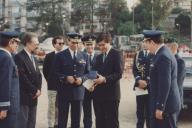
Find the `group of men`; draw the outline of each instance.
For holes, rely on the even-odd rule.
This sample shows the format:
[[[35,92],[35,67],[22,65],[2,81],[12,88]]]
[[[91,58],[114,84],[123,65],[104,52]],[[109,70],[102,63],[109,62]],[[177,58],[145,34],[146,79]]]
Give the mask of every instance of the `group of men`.
[[[122,53],[111,46],[112,38],[110,33],[103,32],[99,34],[97,38],[93,35],[89,35],[83,36],[77,33],[67,33],[67,48],[63,50],[64,41],[62,37],[58,36],[53,39],[52,44],[55,49],[56,50],[46,55],[43,66],[43,73],[48,85],[49,111],[48,109],[48,127],[52,128],[56,127],[61,128],[67,128],[68,117],[69,109],[71,114],[71,128],[80,128],[81,109],[84,113],[84,118],[83,120],[85,128],[92,128],[92,101],[96,119],[96,128],[119,128],[118,112],[120,97],[120,80],[122,76],[124,65],[122,55]],[[1,73],[0,78],[0,128],[35,128],[36,120],[37,99],[41,94],[42,77],[36,60],[34,56],[37,52],[38,44],[38,37],[33,33],[26,33],[23,38],[24,49],[17,53],[16,51],[20,42],[18,33],[8,32],[1,32],[0,53],[0,69]],[[78,49],[78,45],[81,41],[81,38],[85,46],[85,50],[82,51]],[[83,84],[91,79],[91,89],[86,88]],[[96,42],[101,52],[99,55],[94,51]]]
[[[96,37],[93,35],[87,35],[83,36],[77,33],[67,33],[67,48],[63,50],[64,42],[63,38],[59,36],[53,38],[52,43],[56,50],[46,55],[43,66],[43,73],[47,82],[48,88],[48,102],[49,107],[48,114],[48,128],[67,128],[69,109],[71,116],[71,128],[80,128],[81,111],[83,110],[84,114],[83,122],[85,128],[92,128],[92,101],[96,120],[96,128],[119,128],[119,112],[118,112],[120,100],[120,80],[122,76],[124,65],[122,53],[111,46],[112,38],[110,33],[106,32],[102,32]],[[184,77],[184,63],[180,57],[176,54],[177,48],[177,44],[172,45],[168,45],[173,53],[164,44],[161,31],[148,30],[143,32],[144,36],[143,50],[139,52],[135,57],[133,68],[133,73],[136,80],[134,88],[137,93],[136,102],[137,100],[137,128],[143,128],[145,120],[147,128],[176,128],[178,115],[182,105],[182,84]],[[33,33],[26,33],[23,38],[24,49],[17,53],[15,53],[20,42],[18,33],[10,32],[1,32],[0,51],[0,128],[35,128],[36,120],[37,100],[41,93],[42,77],[36,60],[34,56],[37,52],[38,44],[39,44],[37,35]],[[78,46],[82,39],[85,46],[85,50],[79,50]],[[94,51],[96,43],[100,51],[100,55]],[[88,86],[86,84],[88,80]]]
[[[136,103],[137,109],[136,113],[137,117],[137,121],[136,128],[144,128],[144,124],[146,121],[146,128],[177,128],[177,122],[180,110],[183,105],[183,90],[182,86],[185,76],[185,63],[183,59],[177,54],[178,50],[178,44],[174,41],[169,39],[167,42],[164,42],[161,31],[153,31],[145,30],[144,33],[144,40],[140,50],[137,53],[134,59],[133,68],[133,72],[135,79],[134,89],[136,93]]]
[[[37,100],[41,93],[41,83],[42,81],[41,74],[34,57],[38,44],[38,38],[36,34],[32,33],[26,33],[24,37],[23,36],[23,41],[24,49],[20,51],[17,55],[16,52],[20,42],[19,37],[19,33],[13,32],[1,32],[0,51],[0,69],[1,73],[0,78],[0,128],[35,128],[36,116],[37,104]]]

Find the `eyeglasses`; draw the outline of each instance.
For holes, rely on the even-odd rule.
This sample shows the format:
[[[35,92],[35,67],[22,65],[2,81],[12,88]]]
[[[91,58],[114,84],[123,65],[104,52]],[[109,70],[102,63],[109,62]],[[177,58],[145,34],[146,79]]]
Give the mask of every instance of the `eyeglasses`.
[[[143,41],[143,42],[150,41],[152,39],[150,38],[145,38]]]
[[[18,39],[14,38],[11,40],[18,45],[20,44],[18,43],[22,42]]]
[[[63,45],[64,45],[64,43],[58,43],[56,44]]]
[[[78,42],[70,42],[73,44],[78,44]]]

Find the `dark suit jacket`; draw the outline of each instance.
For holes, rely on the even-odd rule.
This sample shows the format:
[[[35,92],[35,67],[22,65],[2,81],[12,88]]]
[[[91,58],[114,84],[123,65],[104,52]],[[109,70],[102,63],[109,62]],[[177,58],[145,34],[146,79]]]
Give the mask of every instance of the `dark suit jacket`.
[[[54,71],[55,73],[54,68],[55,70],[54,65],[55,67],[54,63],[55,53],[54,51],[52,52],[47,54],[44,60],[43,67],[43,73],[45,78],[47,82],[48,88],[48,90],[57,90],[57,88],[59,84],[59,80],[54,73]]]
[[[66,77],[69,76],[74,76],[83,78],[84,76],[86,64],[86,60],[83,53],[79,51],[77,54],[76,59],[77,57],[76,61],[73,60],[70,53],[69,49],[67,49],[57,54],[56,55],[54,64],[55,66],[55,72],[57,76],[60,80],[61,82],[58,88],[58,95],[60,100],[61,96],[63,100],[83,100],[84,98],[84,94],[85,88],[81,85],[82,86],[73,85],[75,84],[70,84],[66,81]],[[74,69],[74,65],[76,69],[75,71]]]
[[[10,114],[11,113],[15,113],[19,112],[19,80],[17,67],[13,59],[9,54],[2,50],[0,50],[0,85],[0,111],[3,110],[8,110]]]
[[[97,56],[95,65],[93,67],[94,70],[98,71],[98,74],[100,74],[106,78],[106,83],[102,85],[100,85],[96,87],[93,93],[93,98],[96,100],[120,100],[120,79],[121,79],[124,67],[124,64],[121,52],[117,50],[112,48],[109,52],[103,64],[103,54],[101,54]]]
[[[186,73],[185,67],[185,63],[183,59],[177,54],[176,53],[175,57],[177,61],[178,71],[177,77],[177,81],[179,89],[181,100],[181,105],[183,105],[183,83]]]
[[[177,83],[177,63],[175,58],[168,48],[165,46],[162,46],[154,57],[153,60],[151,67],[150,78],[151,86],[150,84],[151,90],[151,97],[150,95],[151,101],[151,113],[154,114],[155,110],[158,109],[163,111],[167,113],[171,113],[176,112],[180,110],[180,98],[179,91]]]
[[[38,89],[40,90],[41,88],[42,81],[42,77],[40,71],[38,67],[37,61],[35,59],[36,65],[36,71],[35,69],[32,62],[29,57],[25,51],[26,50],[22,50],[22,51],[17,54],[16,53],[15,60],[16,64],[17,64],[19,72],[20,92],[20,97],[21,105],[33,105],[31,106],[37,105],[37,97],[36,99],[32,99],[35,95]]]

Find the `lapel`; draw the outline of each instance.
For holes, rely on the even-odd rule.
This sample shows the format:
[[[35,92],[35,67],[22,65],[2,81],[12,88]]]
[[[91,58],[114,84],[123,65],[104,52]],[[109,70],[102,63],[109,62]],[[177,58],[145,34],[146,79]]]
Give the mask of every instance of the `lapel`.
[[[109,52],[105,58],[104,63],[102,64],[106,65],[107,61],[108,62],[113,51],[113,48],[111,48]],[[102,57],[103,57],[103,56],[102,55]]]
[[[25,63],[28,68],[29,66],[29,69],[33,70],[35,73],[37,69],[38,71],[38,67],[35,71],[35,69],[31,60],[28,55],[25,51],[26,50],[22,50],[21,54],[22,52],[21,56],[22,55],[24,63]],[[34,57],[35,61],[36,66],[37,66],[37,62],[35,58]]]

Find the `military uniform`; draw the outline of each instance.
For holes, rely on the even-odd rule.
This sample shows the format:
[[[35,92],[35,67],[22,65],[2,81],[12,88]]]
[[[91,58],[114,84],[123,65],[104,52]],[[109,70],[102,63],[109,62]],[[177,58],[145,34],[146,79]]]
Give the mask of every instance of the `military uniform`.
[[[149,75],[150,67],[152,56],[153,55],[149,54],[147,50],[140,50],[135,56],[133,66],[133,73],[135,78],[135,82],[134,89],[139,86],[138,83],[139,80],[145,80],[147,83],[148,84],[146,88],[142,89],[144,90],[148,90],[148,93],[149,93],[149,79],[150,81]],[[150,126],[149,122],[150,118],[149,105],[149,94],[143,94],[145,95],[138,95],[136,96],[137,108],[137,113],[136,111],[137,117],[137,128],[143,128],[145,120],[146,120],[146,127],[149,128]]]
[[[83,104],[84,117],[83,120],[84,124],[84,128],[91,128],[92,126],[92,101],[93,99],[92,92],[91,92],[87,90],[85,90],[85,94]],[[96,59],[97,55],[93,50],[93,54],[92,52],[91,54],[87,52],[87,51],[86,49],[85,56],[85,57],[87,61],[86,73],[88,73],[94,69],[92,67],[94,66]],[[87,35],[82,38],[83,43],[86,45],[95,45],[96,39],[96,37],[92,35]]]
[[[0,111],[3,110],[7,110],[7,117],[4,119],[0,119],[0,128],[17,128],[17,118],[19,110],[19,79],[17,67],[12,57],[11,53],[3,48],[0,48],[0,73],[1,71],[0,80]],[[18,33],[10,32],[2,32],[1,35],[2,38],[5,38],[10,39],[16,37],[18,37]]]
[[[155,47],[151,42],[147,44],[147,41],[145,41],[147,45],[152,45],[148,48],[152,48],[156,47],[152,63],[150,67],[150,105],[151,109],[150,110],[151,116],[150,125],[151,123],[151,128],[176,128],[177,114],[181,107],[179,91],[177,83],[177,63],[175,58],[168,48],[162,43],[160,42],[156,43],[154,40],[158,40],[160,41],[162,32],[153,30],[147,30],[149,31],[144,31],[144,34],[145,40],[152,40],[154,41],[152,42],[156,44]],[[152,49],[151,50],[153,53]]]
[[[67,81],[67,77],[69,76],[73,76],[75,78],[73,79],[79,78],[84,79],[85,68],[86,66],[86,61],[82,52],[75,50],[74,52],[69,46],[69,48],[59,53],[55,56],[55,69],[57,77],[59,78],[61,83],[58,87],[58,112],[59,110],[58,117],[58,128],[67,128],[67,124],[69,108],[69,104],[71,107],[71,128],[80,128],[80,124],[81,110],[84,97],[85,89],[82,85],[71,84]],[[69,33],[68,36],[70,39],[71,43],[78,43],[78,41],[81,37],[82,36],[77,33]]]

